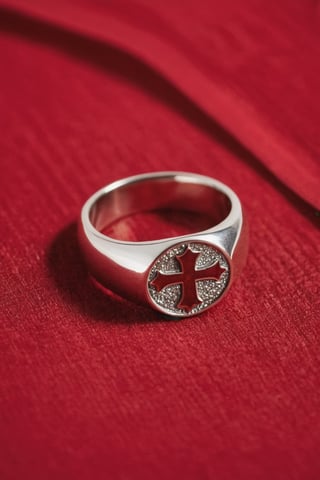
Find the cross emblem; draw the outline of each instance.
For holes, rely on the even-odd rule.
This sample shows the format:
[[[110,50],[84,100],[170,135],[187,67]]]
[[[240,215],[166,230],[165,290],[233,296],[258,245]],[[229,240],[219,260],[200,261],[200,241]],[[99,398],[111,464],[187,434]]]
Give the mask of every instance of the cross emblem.
[[[200,253],[195,253],[188,247],[182,254],[176,256],[181,271],[177,273],[164,273],[157,271],[155,278],[149,283],[159,292],[164,288],[170,285],[181,285],[182,293],[177,308],[183,309],[189,312],[202,301],[198,298],[196,286],[196,282],[199,280],[219,280],[225,269],[220,266],[219,261],[210,267],[197,270],[195,268],[197,259]]]

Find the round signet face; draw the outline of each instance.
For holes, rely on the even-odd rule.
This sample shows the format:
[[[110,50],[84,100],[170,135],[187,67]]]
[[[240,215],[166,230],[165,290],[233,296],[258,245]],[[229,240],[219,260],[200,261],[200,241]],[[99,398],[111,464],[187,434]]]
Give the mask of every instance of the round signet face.
[[[173,316],[184,317],[195,315],[209,308],[220,299],[228,285],[230,276],[230,266],[225,256],[213,246],[200,242],[189,242],[176,245],[163,252],[155,261],[150,269],[147,282],[149,300],[154,307],[162,312]]]

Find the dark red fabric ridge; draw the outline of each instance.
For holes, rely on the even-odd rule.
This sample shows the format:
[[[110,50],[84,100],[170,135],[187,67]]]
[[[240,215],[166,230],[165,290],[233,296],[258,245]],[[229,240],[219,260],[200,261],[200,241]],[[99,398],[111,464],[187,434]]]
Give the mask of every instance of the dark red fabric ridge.
[[[2,5],[11,8],[15,8],[24,13],[101,41],[110,43],[128,52],[141,59],[171,82],[176,87],[208,114],[250,151],[274,174],[288,187],[316,208],[320,208],[320,200],[318,192],[319,166],[315,150],[304,148],[303,143],[295,132],[289,140],[263,112],[259,111],[244,98],[219,79],[210,77],[205,73],[205,69],[189,60],[179,46],[178,48],[166,40],[135,25],[136,18],[130,17],[130,25],[120,10],[111,3],[103,7],[109,10],[110,16],[99,15],[96,10],[83,9],[80,5],[42,3],[35,0],[27,1],[14,0],[9,2],[3,1]]]

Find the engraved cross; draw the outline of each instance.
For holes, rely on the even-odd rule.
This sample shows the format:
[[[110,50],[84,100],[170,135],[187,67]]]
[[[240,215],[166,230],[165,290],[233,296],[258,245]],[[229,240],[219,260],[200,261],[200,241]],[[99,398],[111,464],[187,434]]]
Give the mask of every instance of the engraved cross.
[[[181,255],[176,255],[181,271],[177,273],[163,273],[158,271],[154,279],[149,283],[156,288],[157,292],[170,285],[181,285],[182,293],[177,308],[191,311],[193,307],[197,306],[201,301],[198,296],[196,286],[196,281],[201,280],[219,280],[225,269],[220,266],[219,262],[217,262],[212,266],[198,270],[195,269],[197,259],[200,253],[195,253],[188,247]]]

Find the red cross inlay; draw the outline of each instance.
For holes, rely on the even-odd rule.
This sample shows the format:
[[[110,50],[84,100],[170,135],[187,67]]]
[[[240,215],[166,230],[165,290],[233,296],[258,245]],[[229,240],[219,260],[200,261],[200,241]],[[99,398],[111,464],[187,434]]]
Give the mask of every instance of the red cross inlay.
[[[191,311],[193,307],[197,306],[201,301],[198,297],[196,287],[196,281],[201,280],[219,280],[225,269],[220,266],[219,261],[210,267],[199,270],[195,270],[196,261],[200,253],[195,253],[189,247],[181,254],[175,256],[180,265],[181,271],[177,273],[171,273],[165,274],[158,271],[154,279],[150,283],[159,292],[164,288],[170,285],[180,284],[182,289],[181,298],[176,307],[184,310]]]

